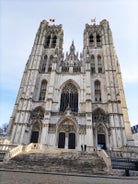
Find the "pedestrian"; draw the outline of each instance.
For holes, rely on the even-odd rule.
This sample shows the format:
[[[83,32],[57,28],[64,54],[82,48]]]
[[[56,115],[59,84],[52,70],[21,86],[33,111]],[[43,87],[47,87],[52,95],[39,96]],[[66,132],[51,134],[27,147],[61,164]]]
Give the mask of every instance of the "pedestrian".
[[[81,143],[81,151],[83,151],[83,145]]]
[[[85,143],[84,147],[84,151],[86,151],[86,147],[87,147]]]

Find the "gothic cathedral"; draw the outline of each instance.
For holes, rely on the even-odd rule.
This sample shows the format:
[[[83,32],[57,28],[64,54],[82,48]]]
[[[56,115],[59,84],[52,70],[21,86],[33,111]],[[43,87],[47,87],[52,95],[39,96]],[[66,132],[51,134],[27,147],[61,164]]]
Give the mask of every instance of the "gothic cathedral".
[[[8,136],[12,143],[21,144],[40,143],[43,148],[51,148],[74,149],[80,150],[82,144],[86,146],[88,150],[92,150],[98,146],[104,149],[108,149],[110,148],[117,149],[127,145],[132,145],[133,143],[124,93],[119,63],[114,47],[111,30],[107,20],[102,20],[99,25],[90,25],[86,24],[83,37],[83,50],[79,57],[75,50],[74,42],[72,42],[68,53],[64,57],[63,50],[63,34],[62,25],[49,25],[48,21],[43,20],[40,24],[31,53],[27,62],[12,115],[8,129]]]

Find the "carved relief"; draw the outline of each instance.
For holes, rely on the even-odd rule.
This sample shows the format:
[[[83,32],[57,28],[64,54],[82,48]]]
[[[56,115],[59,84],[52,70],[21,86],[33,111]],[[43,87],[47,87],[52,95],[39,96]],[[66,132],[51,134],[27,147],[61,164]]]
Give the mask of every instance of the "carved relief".
[[[61,124],[59,127],[59,131],[60,131],[63,132],[61,131],[66,132],[76,132],[76,128],[73,122],[69,121],[66,121],[62,123]]]
[[[44,118],[44,110],[40,107],[39,107],[35,109],[31,112],[31,119],[36,119],[40,120]]]

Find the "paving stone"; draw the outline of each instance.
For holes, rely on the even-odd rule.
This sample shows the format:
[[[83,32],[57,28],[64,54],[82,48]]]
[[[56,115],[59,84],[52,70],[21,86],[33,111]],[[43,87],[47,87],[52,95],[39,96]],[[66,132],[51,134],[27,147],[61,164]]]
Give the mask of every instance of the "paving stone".
[[[86,177],[82,176],[74,176],[56,175],[46,174],[28,173],[14,172],[10,172],[0,171],[0,184],[137,184],[138,178],[132,178],[128,177],[124,178],[118,177],[120,178],[110,177],[102,177],[104,178],[97,176]]]

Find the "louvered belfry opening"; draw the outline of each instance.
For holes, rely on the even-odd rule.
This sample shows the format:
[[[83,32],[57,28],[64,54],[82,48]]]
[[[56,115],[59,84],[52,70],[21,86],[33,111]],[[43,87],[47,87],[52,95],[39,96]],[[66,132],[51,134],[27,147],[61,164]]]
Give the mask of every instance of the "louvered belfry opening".
[[[78,112],[78,93],[77,88],[71,83],[67,83],[69,84],[66,84],[62,91],[61,98],[60,107],[60,111],[63,112],[67,109],[68,106],[71,110],[71,111],[76,112]]]

